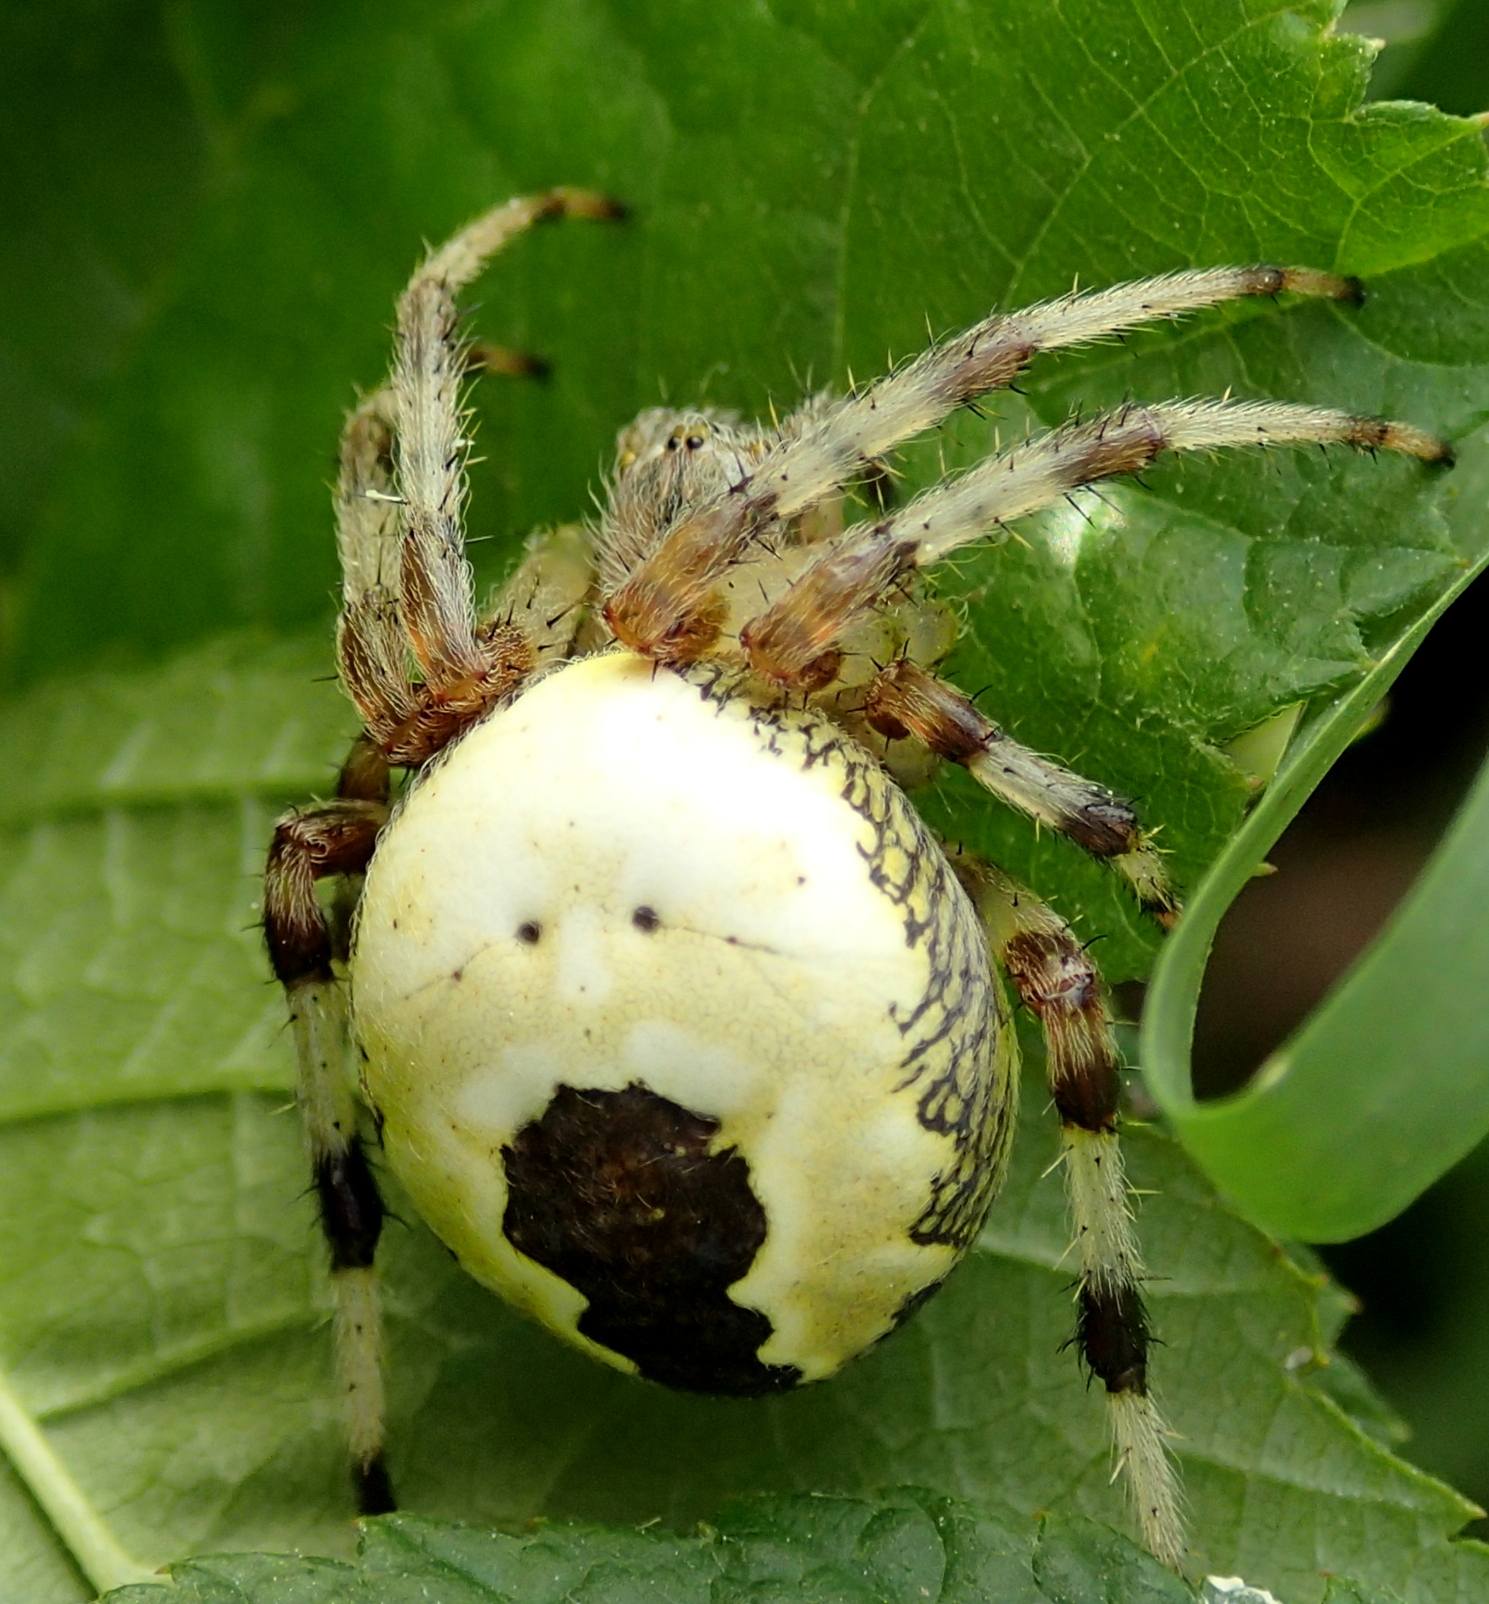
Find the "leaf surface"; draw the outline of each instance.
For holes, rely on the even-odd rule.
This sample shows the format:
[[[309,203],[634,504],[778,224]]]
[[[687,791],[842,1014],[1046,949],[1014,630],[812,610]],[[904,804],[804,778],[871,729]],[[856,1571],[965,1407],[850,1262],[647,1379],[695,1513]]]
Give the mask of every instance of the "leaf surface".
[[[815,1496],[760,1498],[727,1511],[717,1526],[687,1538],[656,1531],[562,1525],[517,1538],[401,1517],[369,1527],[356,1565],[256,1556],[207,1560],[180,1567],[173,1587],[142,1586],[111,1594],[109,1604],[238,1604],[242,1599],[271,1596],[280,1604],[416,1604],[436,1589],[442,1604],[564,1604],[577,1598],[595,1604],[666,1599],[671,1604],[729,1604],[788,1595],[811,1604],[875,1604],[886,1599],[915,1598],[938,1604],[1069,1604],[1100,1599],[1113,1604],[1183,1604],[1194,1595],[1175,1576],[1090,1521],[1053,1519],[1041,1528],[1026,1520],[982,1515],[956,1502],[909,1490],[875,1501]]]

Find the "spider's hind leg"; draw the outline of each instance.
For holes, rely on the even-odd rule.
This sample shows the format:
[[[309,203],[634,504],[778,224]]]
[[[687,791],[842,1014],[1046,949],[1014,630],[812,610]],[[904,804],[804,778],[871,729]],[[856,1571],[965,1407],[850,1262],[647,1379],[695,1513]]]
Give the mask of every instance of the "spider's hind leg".
[[[982,919],[995,958],[1043,1029],[1052,1097],[1061,1120],[1061,1151],[1077,1275],[1077,1323],[1074,1341],[1091,1372],[1106,1388],[1118,1474],[1124,1477],[1146,1545],[1160,1559],[1177,1570],[1185,1553],[1180,1487],[1166,1444],[1168,1433],[1148,1386],[1147,1365],[1150,1336],[1141,1290],[1145,1274],[1136,1239],[1118,1135],[1119,1061],[1100,972],[1067,923],[1008,875],[970,854],[954,853],[951,860]]]

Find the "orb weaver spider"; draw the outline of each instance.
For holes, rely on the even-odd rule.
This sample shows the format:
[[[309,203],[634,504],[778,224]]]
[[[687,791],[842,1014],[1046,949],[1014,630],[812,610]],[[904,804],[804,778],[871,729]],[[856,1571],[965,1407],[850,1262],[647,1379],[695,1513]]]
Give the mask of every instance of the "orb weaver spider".
[[[680,1388],[744,1395],[824,1379],[891,1331],[941,1284],[971,1243],[999,1186],[1014,1124],[1018,1051],[1004,983],[1042,1024],[1071,1222],[1079,1352],[1106,1392],[1116,1452],[1147,1547],[1173,1566],[1184,1553],[1179,1493],[1149,1380],[1143,1275],[1118,1144],[1119,1061],[1100,973],[1063,919],[997,867],[934,838],[904,791],[940,760],[963,765],[988,792],[1107,862],[1162,926],[1180,909],[1162,859],[1127,801],[1017,743],[936,673],[955,623],[921,586],[920,571],[1084,486],[1139,470],[1164,451],[1334,441],[1448,463],[1450,447],[1413,426],[1306,405],[1204,399],[1135,405],[1039,434],[845,528],[842,498],[898,445],[1018,377],[1036,356],[1233,299],[1285,291],[1358,302],[1357,281],[1310,269],[1255,266],[1183,271],[991,315],[874,382],[765,425],[710,409],[649,409],[622,432],[598,525],[540,536],[489,605],[478,611],[464,548],[467,374],[479,367],[524,371],[530,360],[464,338],[455,297],[508,242],[537,222],[622,215],[605,196],[560,188],[489,211],[425,258],[399,300],[392,374],[346,421],[335,502],[344,590],[337,643],[341,678],[364,723],[329,802],[280,819],[267,860],[265,927],[274,970],[289,998],[302,1110],[335,1288],[335,1343],[361,1509],[390,1509],[375,1255],[384,1211],[359,1128],[359,1090],[389,1165],[433,1231],[476,1278],[603,1363]],[[328,876],[361,888],[354,919],[327,917],[315,885]],[[361,1052],[360,1088],[346,1071],[348,1032]],[[392,770],[412,778],[394,802]]]

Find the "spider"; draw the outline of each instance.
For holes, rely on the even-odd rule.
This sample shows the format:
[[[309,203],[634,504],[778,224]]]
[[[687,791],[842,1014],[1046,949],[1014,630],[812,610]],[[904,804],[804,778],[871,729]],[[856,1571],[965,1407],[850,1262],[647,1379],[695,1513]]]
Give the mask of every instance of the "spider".
[[[344,588],[337,641],[340,676],[364,723],[330,801],[280,819],[268,855],[264,921],[273,967],[288,996],[302,1113],[335,1290],[334,1339],[360,1509],[391,1509],[375,1258],[383,1213],[358,1106],[416,1209],[473,1276],[601,1362],[677,1388],[760,1395],[823,1379],[893,1330],[942,1283],[972,1242],[1000,1184],[1014,1124],[1018,1052],[1006,988],[1041,1022],[1067,1192],[1080,1355],[1105,1388],[1114,1443],[1144,1542],[1170,1566],[1183,1561],[1181,1501],[1149,1375],[1143,1275],[1118,1144],[1119,1062],[1100,973],[1065,921],[998,867],[934,838],[904,791],[942,760],[963,765],[990,794],[1107,862],[1162,926],[1180,911],[1164,862],[1128,802],[1016,742],[935,671],[954,639],[954,619],[924,591],[920,571],[1085,485],[1139,470],[1164,451],[1333,441],[1448,463],[1450,447],[1410,425],[1281,401],[1173,400],[1066,423],[844,528],[847,487],[883,475],[892,448],[1018,377],[1036,356],[1236,298],[1288,291],[1357,303],[1359,282],[1312,269],[1253,266],[1178,272],[990,316],[876,381],[764,425],[708,409],[647,410],[622,432],[598,523],[539,536],[489,605],[478,612],[463,544],[469,372],[531,363],[465,338],[455,298],[505,244],[537,222],[621,217],[620,205],[588,190],[558,189],[488,211],[423,260],[399,300],[391,376],[346,421],[335,500]],[[323,907],[316,882],[337,876],[347,895]]]

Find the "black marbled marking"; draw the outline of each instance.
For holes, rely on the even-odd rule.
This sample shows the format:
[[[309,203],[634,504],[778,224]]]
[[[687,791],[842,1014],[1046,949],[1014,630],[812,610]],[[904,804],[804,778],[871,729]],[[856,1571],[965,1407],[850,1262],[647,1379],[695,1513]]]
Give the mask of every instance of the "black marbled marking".
[[[898,1330],[916,1314],[945,1284],[944,1277],[929,1283],[905,1298],[893,1316],[889,1334]]]
[[[374,1263],[384,1212],[380,1195],[359,1139],[354,1137],[344,1150],[319,1154],[313,1168],[324,1233],[330,1248],[332,1271],[370,1268]]]
[[[589,1301],[577,1327],[582,1335],[633,1360],[643,1376],[681,1390],[747,1395],[786,1390],[801,1380],[797,1367],[764,1365],[756,1354],[773,1330],[766,1316],[733,1303],[726,1289],[747,1273],[766,1234],[765,1213],[750,1186],[748,1163],[734,1150],[708,1151],[719,1124],[634,1083],[620,1092],[560,1087],[541,1117],[524,1127],[503,1151],[509,1194],[503,1230],[515,1248],[577,1288]]]

